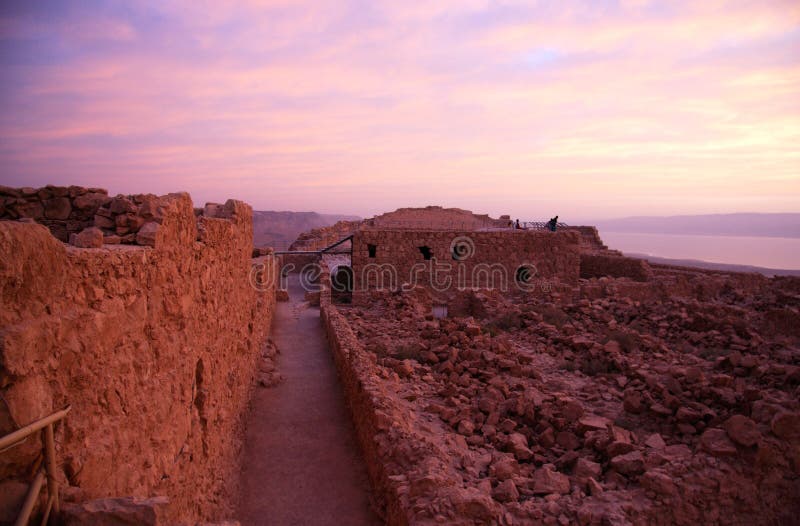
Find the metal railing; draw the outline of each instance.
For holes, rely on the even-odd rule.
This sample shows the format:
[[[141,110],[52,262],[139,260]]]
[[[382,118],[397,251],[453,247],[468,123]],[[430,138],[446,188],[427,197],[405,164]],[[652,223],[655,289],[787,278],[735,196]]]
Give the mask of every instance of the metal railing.
[[[520,223],[520,228],[524,229],[533,230],[545,230],[549,229],[548,222],[525,221]],[[567,223],[557,222],[557,228],[564,228],[568,227]]]
[[[46,476],[47,480],[48,499],[41,524],[47,525],[51,511],[60,512],[60,505],[58,493],[58,482],[56,478],[55,446],[54,439],[54,424],[66,417],[72,407],[67,407],[50,415],[25,426],[0,438],[0,454],[18,444],[37,431],[43,430],[43,441],[45,464],[45,469],[38,468],[37,473],[32,482],[14,526],[24,526],[28,524]]]

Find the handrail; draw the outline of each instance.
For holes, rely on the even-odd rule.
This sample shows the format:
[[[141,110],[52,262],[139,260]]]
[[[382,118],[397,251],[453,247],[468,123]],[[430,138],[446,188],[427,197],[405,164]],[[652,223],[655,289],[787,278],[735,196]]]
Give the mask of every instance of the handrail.
[[[0,438],[0,453],[17,444],[35,432],[44,429],[43,437],[46,466],[45,470],[39,469],[29,489],[24,503],[16,522],[14,526],[23,526],[27,525],[39,494],[46,474],[48,493],[48,499],[42,524],[46,524],[49,518],[51,509],[56,513],[60,513],[60,505],[58,495],[58,482],[56,478],[56,470],[55,449],[53,424],[64,418],[71,411],[71,405],[67,407],[50,415],[25,426]]]
[[[18,442],[25,438],[29,435],[65,417],[71,409],[71,406],[68,406],[64,409],[56,412],[48,416],[27,425],[1,438],[0,439],[0,450],[1,450]]]

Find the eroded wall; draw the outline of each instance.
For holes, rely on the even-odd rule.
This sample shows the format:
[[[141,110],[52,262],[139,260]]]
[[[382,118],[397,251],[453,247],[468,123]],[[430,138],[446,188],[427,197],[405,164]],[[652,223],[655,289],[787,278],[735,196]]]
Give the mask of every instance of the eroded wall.
[[[0,220],[0,394],[0,435],[70,404],[73,411],[55,430],[64,498],[78,500],[111,496],[169,496],[169,516],[174,522],[229,517],[237,485],[243,418],[262,345],[266,339],[274,310],[275,286],[251,287],[252,211],[247,204],[231,201],[221,208],[223,218],[196,217],[188,194],[172,194],[163,199],[163,220],[156,233],[155,248],[111,244],[97,249],[80,249],[58,242],[43,225]],[[25,477],[39,452],[39,440],[31,440],[0,455],[0,480]],[[274,258],[260,258],[276,284]]]
[[[443,295],[471,288],[492,288],[506,291],[525,290],[543,281],[576,285],[579,277],[580,257],[579,236],[577,232],[548,232],[515,230],[497,231],[472,231],[364,230],[355,233],[353,243],[354,299],[367,291],[379,288],[396,289],[409,282],[435,289]],[[517,272],[523,266],[529,269],[529,283],[518,283]],[[429,249],[430,259],[426,260],[422,247]]]

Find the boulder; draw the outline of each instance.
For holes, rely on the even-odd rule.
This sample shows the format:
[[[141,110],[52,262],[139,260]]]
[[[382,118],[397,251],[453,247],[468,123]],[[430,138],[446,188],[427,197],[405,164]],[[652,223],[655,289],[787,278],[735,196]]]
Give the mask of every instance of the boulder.
[[[104,242],[103,232],[98,227],[89,227],[78,233],[70,236],[70,244],[82,248],[99,248],[103,246]]]
[[[7,206],[7,208],[12,208],[20,218],[42,219],[44,212],[44,208],[39,201],[30,201],[28,202],[18,202],[12,207]]]
[[[72,203],[75,208],[82,211],[95,211],[106,204],[111,200],[107,194],[91,192],[76,197]]]
[[[629,476],[634,476],[640,474],[644,471],[644,460],[640,451],[632,451],[631,452],[617,456],[611,459],[610,463],[610,467],[619,473]]]
[[[169,501],[166,497],[156,497],[144,499],[135,497],[126,497],[124,498],[109,498],[93,500],[79,504],[65,506],[63,510],[63,523],[67,526],[91,524],[95,526],[122,526],[132,524],[144,526],[159,526],[165,524],[166,509]]]
[[[44,214],[46,218],[57,220],[66,220],[69,216],[72,210],[72,206],[69,199],[65,197],[59,197],[44,201]]]
[[[95,214],[94,219],[94,226],[101,228],[112,229],[116,227],[115,220],[109,217],[99,214]]]
[[[570,483],[569,478],[565,475],[548,468],[543,468],[536,471],[533,476],[533,490],[534,494],[566,494],[570,492]]]
[[[800,413],[786,412],[780,412],[774,416],[771,422],[771,431],[777,436],[784,439],[796,439],[800,438]]]
[[[602,473],[602,468],[600,464],[589,460],[585,458],[579,458],[575,464],[574,475],[579,478],[592,477],[596,479],[599,478]]]
[[[761,436],[756,424],[753,420],[742,415],[733,415],[725,422],[723,427],[732,441],[740,445],[747,447],[755,445]]]
[[[645,446],[657,450],[661,450],[665,448],[666,444],[660,434],[654,433],[647,438],[645,442]]]
[[[136,243],[139,245],[155,247],[157,233],[160,226],[159,223],[153,222],[148,222],[141,226],[141,227],[136,235]]]
[[[515,459],[504,457],[490,465],[489,475],[500,480],[505,480],[513,477],[519,475],[520,469],[519,465]]]
[[[700,439],[700,446],[707,452],[716,457],[736,455],[737,450],[733,442],[729,439],[727,434],[724,430],[717,428],[708,428],[702,435]]]
[[[640,480],[642,486],[661,495],[671,496],[676,494],[677,492],[675,485],[671,477],[661,471],[651,470],[643,475]]]
[[[519,460],[525,460],[531,458],[532,454],[531,450],[528,447],[528,441],[524,434],[515,432],[509,435],[508,444],[508,450]]]
[[[518,501],[520,494],[512,479],[508,479],[501,482],[492,492],[493,498],[501,502],[514,502]]]
[[[109,207],[111,212],[115,215],[130,213],[134,213],[137,209],[136,205],[130,200],[127,197],[117,196],[110,201]]]

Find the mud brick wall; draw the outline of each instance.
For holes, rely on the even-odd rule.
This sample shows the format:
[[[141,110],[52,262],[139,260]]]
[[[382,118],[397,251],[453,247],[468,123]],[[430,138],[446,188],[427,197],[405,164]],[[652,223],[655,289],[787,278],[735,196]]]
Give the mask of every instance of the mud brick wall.
[[[353,243],[354,298],[363,297],[365,292],[381,287],[392,289],[415,280],[416,284],[432,287],[444,295],[466,288],[495,288],[499,290],[517,290],[516,275],[520,267],[532,268],[532,284],[545,279],[555,283],[578,284],[580,257],[579,233],[512,230],[479,232],[380,230],[356,231]],[[426,261],[419,247],[428,247],[432,258]],[[453,247],[458,249],[460,259],[453,259]],[[370,257],[370,245],[374,246],[375,257]],[[387,277],[392,271],[397,280]]]
[[[652,278],[653,274],[649,264],[645,260],[615,255],[599,254],[591,254],[585,253],[580,256],[580,277],[586,279],[605,276],[612,277],[627,277],[637,281],[643,282],[648,281]]]
[[[262,344],[266,341],[274,309],[275,286],[251,287],[252,211],[248,205],[231,200],[215,212],[227,218],[197,217],[188,194],[173,194],[160,198],[162,220],[153,247],[106,245],[101,248],[78,248],[61,243],[41,224],[0,220],[0,434],[6,434],[69,404],[73,409],[56,430],[57,455],[64,499],[77,501],[112,496],[168,496],[170,523],[226,518],[232,514],[232,495],[236,495],[243,420]],[[42,446],[36,438],[0,454],[0,484],[7,485],[26,479]],[[273,275],[272,284],[277,283],[277,267],[273,255],[256,260],[267,265],[262,271]]]

